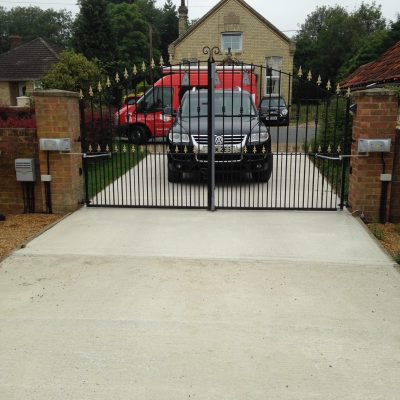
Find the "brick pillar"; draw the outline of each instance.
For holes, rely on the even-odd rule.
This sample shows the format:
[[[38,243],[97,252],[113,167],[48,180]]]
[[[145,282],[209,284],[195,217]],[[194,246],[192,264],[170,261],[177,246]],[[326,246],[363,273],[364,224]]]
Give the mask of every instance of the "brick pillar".
[[[78,93],[56,90],[48,90],[44,91],[35,92],[35,105],[37,125],[37,133],[38,139],[45,138],[71,138],[71,153],[77,153],[79,154],[60,153],[55,151],[49,152],[50,168],[50,174],[52,177],[51,188],[53,213],[60,213],[75,211],[84,197],[83,192],[82,162],[81,149],[79,138],[80,134],[80,122]],[[41,150],[39,155],[40,169],[43,175],[47,173],[47,152]]]
[[[398,101],[397,97],[394,93],[384,89],[373,89],[355,92],[353,95],[357,106],[355,117],[354,115],[352,137],[354,141],[352,144],[352,155],[357,155],[358,139],[392,139],[392,148],[390,153],[383,153],[386,167],[386,173],[392,174],[393,170],[396,141],[396,125],[398,105]],[[383,167],[381,153],[371,153],[366,157],[351,157],[351,169],[349,189],[349,204],[352,211],[359,210],[363,212],[367,222],[378,222],[380,209],[382,184],[380,179]],[[388,218],[390,214],[391,183],[389,183],[386,205],[386,217]]]
[[[391,196],[390,213],[389,218],[390,222],[396,223],[400,223],[400,108],[399,108],[396,131],[397,131],[396,139],[395,152],[395,158],[394,163]]]

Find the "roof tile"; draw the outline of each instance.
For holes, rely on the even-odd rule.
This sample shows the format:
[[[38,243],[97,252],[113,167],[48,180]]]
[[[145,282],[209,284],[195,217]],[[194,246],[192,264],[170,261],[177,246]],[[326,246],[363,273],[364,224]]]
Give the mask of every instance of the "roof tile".
[[[25,43],[7,52],[0,55],[0,81],[14,81],[37,80],[41,79],[49,70],[54,63],[58,61],[61,49],[42,38],[39,37],[27,43]]]
[[[342,85],[342,88],[353,87],[361,87],[376,83],[377,84],[385,83],[400,82],[400,41],[399,41],[379,58],[373,62],[363,65],[346,78]]]

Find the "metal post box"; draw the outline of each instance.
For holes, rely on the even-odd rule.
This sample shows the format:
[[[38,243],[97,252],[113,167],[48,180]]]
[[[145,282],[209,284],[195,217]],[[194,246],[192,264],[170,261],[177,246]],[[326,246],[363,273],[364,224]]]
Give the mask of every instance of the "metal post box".
[[[391,146],[391,139],[359,139],[358,144],[358,152],[361,153],[384,152],[390,152]]]
[[[40,150],[47,151],[55,151],[70,152],[71,150],[71,140],[68,138],[58,138],[52,139],[54,138],[44,138],[46,139],[41,138],[39,143],[40,147]]]
[[[35,163],[35,159],[21,158],[19,159],[15,159],[15,165],[16,175],[17,181],[22,182],[35,182],[36,178]]]

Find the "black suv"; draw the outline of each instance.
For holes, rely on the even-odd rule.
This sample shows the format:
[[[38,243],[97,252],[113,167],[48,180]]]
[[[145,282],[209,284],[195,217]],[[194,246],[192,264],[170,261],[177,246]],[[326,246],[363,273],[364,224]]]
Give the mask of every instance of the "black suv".
[[[261,100],[260,105],[260,117],[266,126],[275,125],[288,125],[289,119],[289,114],[287,106],[285,101],[283,97],[279,96],[266,96]]]
[[[254,181],[259,182],[267,182],[271,175],[273,167],[273,155],[271,151],[271,137],[268,129],[260,120],[251,95],[247,92],[239,89],[229,90],[215,90],[215,161],[216,169],[222,169],[226,171],[243,170],[251,173]],[[208,112],[208,92],[205,88],[198,90],[194,89],[184,94],[176,120],[169,132],[168,137],[169,152],[168,157],[168,182],[177,182],[181,181],[183,173],[207,169],[208,157],[208,136],[207,132]]]

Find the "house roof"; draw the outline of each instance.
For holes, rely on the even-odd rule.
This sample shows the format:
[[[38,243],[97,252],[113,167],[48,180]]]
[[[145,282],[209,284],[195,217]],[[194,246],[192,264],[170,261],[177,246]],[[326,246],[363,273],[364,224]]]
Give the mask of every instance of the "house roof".
[[[46,74],[54,63],[58,61],[61,49],[42,38],[39,37],[31,41],[23,44],[7,52],[0,55],[0,81],[18,81],[39,80]]]
[[[355,87],[363,87],[372,84],[376,84],[400,82],[400,41],[399,41],[379,58],[372,62],[364,65],[360,67],[349,76],[345,80],[342,85],[342,88]]]
[[[207,19],[213,14],[225,5],[229,0],[221,0],[209,11],[193,25],[183,34],[177,39],[171,43],[171,46],[175,46],[181,42],[195,30]],[[249,5],[243,0],[235,0],[245,8],[258,19],[269,28],[273,31],[286,42],[291,43],[291,39],[288,37],[259,13],[253,8]]]

